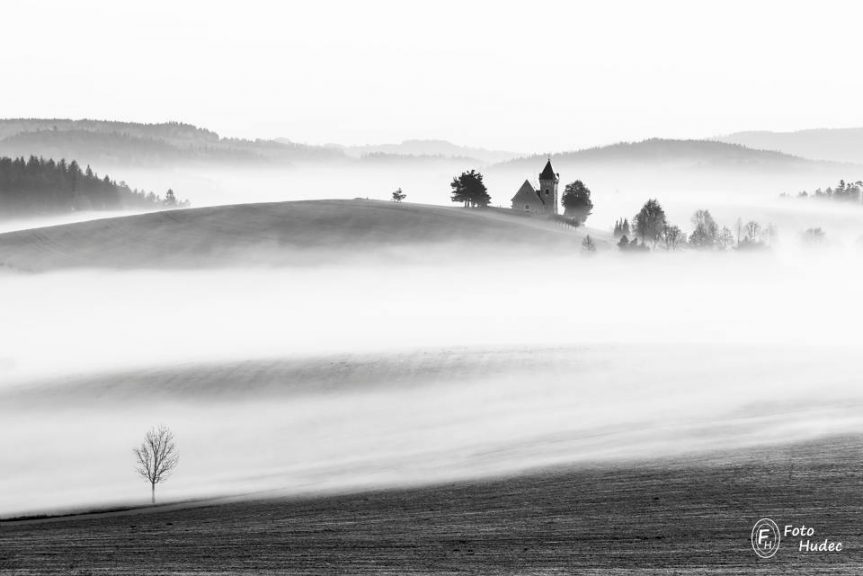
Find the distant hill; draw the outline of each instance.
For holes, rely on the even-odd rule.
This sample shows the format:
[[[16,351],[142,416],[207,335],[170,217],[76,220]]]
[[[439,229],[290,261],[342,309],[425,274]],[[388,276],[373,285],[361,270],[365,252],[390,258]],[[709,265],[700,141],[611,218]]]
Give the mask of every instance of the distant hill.
[[[32,155],[48,158],[76,160],[80,163],[103,167],[130,166],[159,166],[194,163],[291,165],[295,163],[334,160],[346,158],[342,152],[330,148],[272,141],[222,138],[214,132],[187,124],[173,122],[153,124],[89,120],[47,119],[0,119],[0,154],[28,157]]]
[[[786,168],[790,166],[803,166],[814,163],[804,159],[773,151],[755,150],[739,145],[703,140],[648,139],[643,141],[631,143],[619,143],[607,146],[552,154],[550,157],[555,166],[578,165],[594,165],[611,164],[623,166],[649,166],[653,167],[670,166],[681,168]],[[499,166],[541,165],[548,156],[544,155],[533,155],[504,162]]]
[[[332,200],[250,204],[169,211],[12,232],[0,235],[0,263],[10,268],[34,271],[76,267],[131,268],[184,268],[269,265],[313,265],[332,260],[375,258],[439,259],[448,254],[457,259],[484,249],[507,248],[501,253],[508,258],[521,249],[533,254],[537,245],[570,253],[577,248],[585,232],[562,226],[547,220],[535,219],[492,209],[480,210],[361,200]],[[607,235],[590,230],[601,245]]]
[[[849,128],[847,129],[813,129],[789,132],[752,131],[738,132],[712,139],[719,142],[733,143],[764,150],[772,150],[816,160],[840,162],[863,163],[863,128]]]
[[[397,144],[388,144],[357,146],[344,146],[330,143],[329,147],[340,150],[352,157],[360,157],[378,154],[397,156],[408,156],[425,157],[429,159],[436,157],[466,159],[472,159],[484,163],[492,163],[505,161],[519,156],[520,154],[514,152],[462,146],[443,140],[432,140],[410,139]]]
[[[580,179],[596,190],[640,189],[654,191],[663,189],[744,191],[772,194],[805,188],[826,180],[856,179],[863,166],[814,161],[779,152],[752,149],[736,144],[702,140],[650,139],[631,143],[621,143],[569,152],[555,153],[550,156],[554,170],[561,174],[562,184]],[[505,178],[512,180],[535,179],[549,156],[536,154],[487,167],[491,181],[499,183]]]

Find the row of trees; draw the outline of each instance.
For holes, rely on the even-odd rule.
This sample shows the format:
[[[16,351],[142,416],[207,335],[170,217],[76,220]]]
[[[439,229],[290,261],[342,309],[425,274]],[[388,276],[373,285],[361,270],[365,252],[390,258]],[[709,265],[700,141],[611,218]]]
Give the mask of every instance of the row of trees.
[[[153,193],[131,188],[124,182],[118,183],[107,176],[100,177],[88,166],[83,171],[76,161],[68,163],[64,160],[56,161],[32,156],[28,159],[0,157],[0,214],[21,215],[56,213],[86,210],[144,209],[162,206],[168,207],[187,206],[188,202],[179,201],[172,190],[167,191],[165,199]]]
[[[818,188],[814,192],[810,193],[804,190],[798,193],[796,197],[803,198],[812,197],[822,199],[826,199],[850,202],[859,202],[863,201],[863,181],[847,182],[841,179],[836,187],[828,187],[825,189]],[[790,195],[786,193],[779,195],[786,198]]]
[[[656,199],[649,199],[630,223],[628,219],[619,219],[614,225],[614,235],[621,250],[648,250],[648,244],[655,249],[659,244],[668,250],[675,250],[685,245],[696,249],[718,249],[723,250],[735,247],[739,249],[759,248],[767,245],[776,237],[776,229],[771,223],[764,227],[756,221],[744,222],[738,217],[734,232],[726,226],[720,227],[708,210],[697,210],[691,218],[692,230],[688,235],[677,226],[668,222],[664,209]]]

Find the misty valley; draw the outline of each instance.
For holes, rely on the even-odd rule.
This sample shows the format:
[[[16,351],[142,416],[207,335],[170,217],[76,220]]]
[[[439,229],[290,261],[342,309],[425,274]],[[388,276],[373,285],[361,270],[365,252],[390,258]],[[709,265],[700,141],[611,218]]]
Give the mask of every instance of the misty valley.
[[[61,575],[616,575],[857,574],[863,562],[863,393],[860,360],[863,349],[863,120],[859,113],[858,39],[839,25],[861,21],[858,6],[839,0],[802,8],[777,2],[535,3],[441,2],[423,5],[378,0],[321,3],[61,2],[5,6],[0,48],[5,80],[0,109],[0,576]]]

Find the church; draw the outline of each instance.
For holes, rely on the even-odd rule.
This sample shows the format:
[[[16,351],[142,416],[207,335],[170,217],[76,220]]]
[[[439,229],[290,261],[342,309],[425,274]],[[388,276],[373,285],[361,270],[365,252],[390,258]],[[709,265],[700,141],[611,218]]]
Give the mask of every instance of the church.
[[[559,174],[554,172],[549,158],[539,177],[539,186],[537,190],[527,179],[512,199],[512,209],[528,213],[545,214],[557,214]]]

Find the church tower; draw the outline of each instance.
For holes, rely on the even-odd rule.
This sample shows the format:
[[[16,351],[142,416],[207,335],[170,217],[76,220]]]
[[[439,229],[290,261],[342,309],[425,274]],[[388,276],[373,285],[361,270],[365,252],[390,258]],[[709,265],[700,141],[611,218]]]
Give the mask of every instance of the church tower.
[[[558,192],[559,174],[554,172],[549,158],[543,170],[539,176],[540,190],[538,191],[543,202],[545,211],[551,214],[557,214],[558,206]]]

